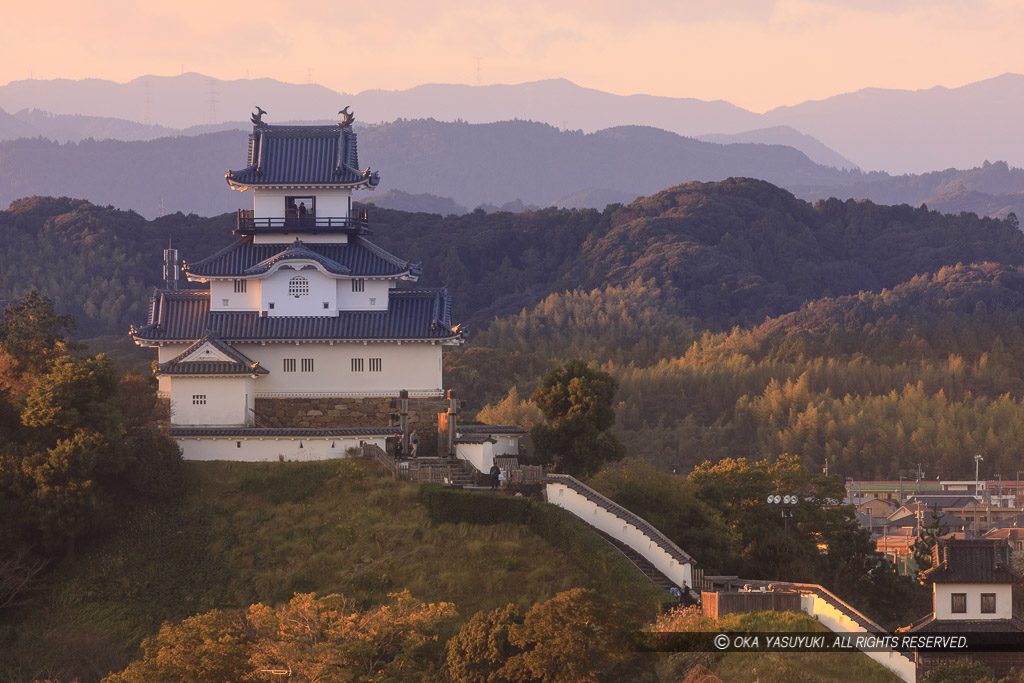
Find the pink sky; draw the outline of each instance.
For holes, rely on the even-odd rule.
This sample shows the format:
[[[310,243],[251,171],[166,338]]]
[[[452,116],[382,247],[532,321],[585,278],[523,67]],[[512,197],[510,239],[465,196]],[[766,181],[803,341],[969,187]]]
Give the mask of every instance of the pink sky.
[[[172,75],[189,70],[220,79],[268,77],[290,82],[312,81],[349,94],[368,89],[402,89],[425,83],[518,83],[562,76],[584,86],[616,93],[723,99],[756,111],[869,87],[920,89],[939,85],[954,87],[1008,72],[1023,73],[1024,4],[1015,0],[701,0],[651,0],[638,4],[600,0],[518,0],[514,2],[387,0],[379,3],[306,0],[217,3],[195,0],[113,0],[88,3],[60,0],[5,8],[0,35],[6,58],[0,61],[0,83],[27,78],[104,78],[123,82],[145,74]]]

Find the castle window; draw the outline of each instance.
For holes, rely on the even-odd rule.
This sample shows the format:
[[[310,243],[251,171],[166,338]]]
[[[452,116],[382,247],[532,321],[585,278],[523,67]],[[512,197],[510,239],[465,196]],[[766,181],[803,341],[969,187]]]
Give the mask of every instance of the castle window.
[[[288,287],[288,294],[297,298],[309,294],[309,284],[307,279],[302,276],[294,276],[289,280]]]
[[[362,372],[364,369],[364,360],[361,358],[352,358],[351,361],[351,372]]]
[[[268,304],[268,308],[271,310],[275,309],[275,303],[273,302],[269,302]]]
[[[283,361],[283,372],[296,372],[296,359],[292,358],[284,358]]]
[[[996,593],[982,593],[980,606],[981,608],[981,613],[985,613],[992,614],[996,613]]]
[[[193,405],[206,405],[206,398],[207,398],[205,394],[195,394],[192,398]]]
[[[302,358],[301,361],[301,368],[302,372],[314,372],[314,359],[310,358]]]
[[[228,307],[229,305],[229,299],[225,299],[227,298],[223,299],[222,300],[222,307]]]
[[[364,292],[364,281],[360,279],[354,279],[351,281],[352,287],[352,292]]]
[[[329,309],[330,307],[330,306],[329,302],[323,302],[323,308],[325,309]]]
[[[374,372],[380,372],[382,368],[382,358],[369,358],[369,371]]]
[[[372,296],[369,300],[369,304],[372,306],[376,305],[376,298],[372,298]]]
[[[951,593],[951,613],[967,613],[967,606],[966,593]]]
[[[245,293],[246,289],[247,281],[245,280],[239,280],[235,279],[234,282],[234,293]]]

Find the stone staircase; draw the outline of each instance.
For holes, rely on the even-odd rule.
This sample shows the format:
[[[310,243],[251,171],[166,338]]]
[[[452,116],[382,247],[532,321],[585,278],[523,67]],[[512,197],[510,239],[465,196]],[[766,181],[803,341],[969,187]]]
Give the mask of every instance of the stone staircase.
[[[642,573],[653,583],[667,591],[674,585],[672,581],[657,569],[640,554],[627,545],[618,541],[609,535],[597,529],[593,529],[607,541],[617,549]]]

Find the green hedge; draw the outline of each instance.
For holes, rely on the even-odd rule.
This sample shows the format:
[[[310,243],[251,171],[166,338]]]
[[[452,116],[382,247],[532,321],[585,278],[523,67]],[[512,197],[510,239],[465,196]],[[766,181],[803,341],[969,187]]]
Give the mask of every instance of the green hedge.
[[[422,484],[419,490],[418,498],[425,507],[429,516],[434,522],[445,523],[498,524],[502,523],[527,524],[530,517],[531,502],[527,498],[474,492],[457,489],[446,488],[438,484]]]

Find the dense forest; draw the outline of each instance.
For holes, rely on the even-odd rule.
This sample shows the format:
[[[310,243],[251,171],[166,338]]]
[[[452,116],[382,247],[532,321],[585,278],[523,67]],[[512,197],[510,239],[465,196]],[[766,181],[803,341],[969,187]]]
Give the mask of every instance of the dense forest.
[[[992,473],[1015,474],[1022,438],[1021,300],[1024,290],[1024,240],[1014,215],[1002,220],[861,202],[830,200],[811,205],[764,181],[733,179],[716,183],[690,183],[605,211],[551,209],[518,213],[476,211],[460,217],[371,209],[372,239],[394,253],[424,263],[423,285],[447,284],[456,298],[456,316],[474,332],[468,345],[447,355],[447,383],[477,407],[500,402],[514,385],[525,398],[547,371],[571,358],[581,358],[610,372],[619,383],[616,432],[631,451],[664,467],[687,470],[708,458],[796,454],[814,469],[825,465],[846,476],[896,476],[922,465],[930,476],[965,476],[972,453],[983,453]],[[144,319],[147,293],[160,277],[160,253],[170,239],[188,261],[231,241],[232,216],[207,219],[179,214],[148,222],[136,214],[67,199],[34,198],[18,201],[0,215],[0,298],[13,300],[34,287],[54,299],[57,310],[75,315],[81,338],[124,334],[129,324]]]

